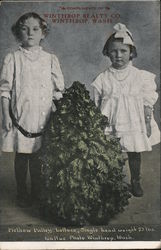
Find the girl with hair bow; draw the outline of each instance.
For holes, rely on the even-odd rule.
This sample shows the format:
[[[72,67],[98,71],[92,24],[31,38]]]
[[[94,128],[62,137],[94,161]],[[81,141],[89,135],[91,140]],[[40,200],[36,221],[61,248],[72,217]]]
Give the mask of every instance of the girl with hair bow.
[[[112,63],[110,67],[96,77],[92,84],[94,92],[94,99],[95,103],[100,109],[103,115],[108,117],[110,125],[106,127],[105,134],[109,134],[120,138],[120,142],[123,152],[127,152],[131,177],[131,191],[134,196],[139,197],[143,196],[143,190],[140,183],[141,161],[141,152],[152,150],[152,146],[160,142],[160,133],[157,125],[154,119],[153,112],[153,107],[157,100],[158,96],[156,90],[155,75],[145,70],[140,70],[132,65],[133,58],[137,57],[137,53],[131,33],[124,24],[119,23],[114,26],[114,32],[107,40],[103,49],[103,55],[108,56]]]

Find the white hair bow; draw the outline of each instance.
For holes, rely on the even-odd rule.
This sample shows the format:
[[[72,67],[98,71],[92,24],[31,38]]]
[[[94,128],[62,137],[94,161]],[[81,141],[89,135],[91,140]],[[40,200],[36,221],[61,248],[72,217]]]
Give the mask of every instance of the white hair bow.
[[[114,37],[117,38],[123,38],[123,43],[129,45],[133,45],[134,47],[133,39],[132,41],[132,36],[131,32],[127,29],[125,25],[121,23],[118,23],[113,27],[116,33],[115,33]]]

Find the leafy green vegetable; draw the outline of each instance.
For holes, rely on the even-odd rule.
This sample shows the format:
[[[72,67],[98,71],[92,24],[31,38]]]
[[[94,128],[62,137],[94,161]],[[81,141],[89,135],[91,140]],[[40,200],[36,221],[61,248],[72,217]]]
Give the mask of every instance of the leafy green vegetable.
[[[57,110],[52,116],[48,129],[43,139],[43,145],[41,151],[40,157],[42,164],[42,205],[45,217],[49,216],[51,222],[66,225],[103,224],[108,224],[109,220],[116,214],[122,211],[127,204],[130,196],[127,185],[124,181],[123,169],[124,163],[119,142],[120,140],[104,135],[104,128],[108,125],[108,121],[107,117],[103,116],[90,98],[89,94],[84,85],[78,82],[74,82],[72,86],[65,91],[62,99],[57,102]]]

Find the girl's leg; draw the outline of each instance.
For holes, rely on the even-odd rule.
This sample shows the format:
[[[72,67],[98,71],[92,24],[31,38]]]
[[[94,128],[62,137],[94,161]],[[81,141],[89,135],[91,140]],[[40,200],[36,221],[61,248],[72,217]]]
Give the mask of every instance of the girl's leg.
[[[29,158],[29,167],[31,179],[31,198],[33,203],[35,203],[39,202],[41,189],[41,166],[40,161],[38,156],[39,154],[37,151],[36,153],[32,153]]]
[[[141,153],[132,152],[128,152],[128,156],[129,164],[131,175],[131,186],[132,190],[131,190],[133,195],[137,197],[139,197],[143,196],[143,192],[142,188],[140,184],[140,179],[141,163]]]
[[[29,205],[29,197],[28,195],[26,182],[27,178],[28,162],[28,154],[21,153],[17,153],[16,151],[14,166],[15,166],[15,173],[17,188],[17,195],[18,205],[22,207]]]

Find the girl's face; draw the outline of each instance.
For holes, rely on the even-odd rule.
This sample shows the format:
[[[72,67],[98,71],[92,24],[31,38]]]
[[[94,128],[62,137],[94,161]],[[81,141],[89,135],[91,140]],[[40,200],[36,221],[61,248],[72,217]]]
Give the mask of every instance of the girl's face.
[[[23,47],[27,48],[36,47],[34,46],[39,46],[40,42],[44,37],[43,33],[38,20],[32,17],[31,17],[27,19],[21,27],[20,30],[20,39]]]
[[[130,57],[131,56],[130,47],[128,45],[124,44],[120,41],[114,41],[109,44],[108,52],[110,59],[112,63],[112,66],[117,69],[121,69],[126,68],[127,64],[129,63]]]

